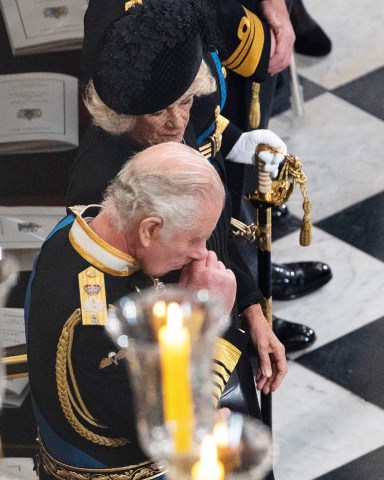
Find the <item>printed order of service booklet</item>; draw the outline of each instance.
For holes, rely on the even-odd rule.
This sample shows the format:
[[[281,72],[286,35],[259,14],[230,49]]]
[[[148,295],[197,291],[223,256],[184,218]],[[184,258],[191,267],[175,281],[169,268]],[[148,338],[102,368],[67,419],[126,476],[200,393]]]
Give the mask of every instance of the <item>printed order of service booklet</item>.
[[[0,0],[0,5],[12,50],[14,55],[20,55],[76,49],[81,48],[84,34],[83,19],[88,4],[88,0]]]
[[[43,72],[29,73],[0,75],[0,154],[15,154],[53,152],[70,150],[78,147],[79,142],[78,123],[78,81],[75,77],[63,74]]]

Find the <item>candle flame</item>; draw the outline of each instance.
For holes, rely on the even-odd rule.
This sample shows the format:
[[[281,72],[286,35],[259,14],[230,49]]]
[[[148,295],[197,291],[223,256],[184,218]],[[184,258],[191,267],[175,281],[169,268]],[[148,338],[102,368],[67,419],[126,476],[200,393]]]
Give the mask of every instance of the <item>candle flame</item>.
[[[179,304],[175,302],[171,302],[168,306],[167,311],[167,325],[169,329],[173,332],[177,332],[181,330],[183,325],[183,320],[182,311]]]
[[[213,430],[213,436],[217,446],[228,446],[229,441],[228,440],[228,427],[227,425],[224,421],[220,420],[216,422],[216,423]]]
[[[154,305],[152,310],[154,315],[157,317],[161,318],[166,316],[166,305],[165,301],[157,301]]]
[[[223,463],[218,459],[216,444],[213,435],[207,435],[203,438],[200,453],[200,459],[193,465],[191,473],[192,475],[192,480],[224,480],[225,476],[225,471]]]
[[[201,448],[201,455],[200,459],[202,465],[206,465],[208,466],[216,463],[217,461],[217,450],[215,440],[213,436],[214,435],[207,435],[203,438]]]

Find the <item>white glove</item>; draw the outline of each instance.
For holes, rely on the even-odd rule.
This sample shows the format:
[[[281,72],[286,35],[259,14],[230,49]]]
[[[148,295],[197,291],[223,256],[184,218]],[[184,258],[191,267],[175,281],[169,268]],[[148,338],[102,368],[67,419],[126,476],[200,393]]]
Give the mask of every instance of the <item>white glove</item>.
[[[265,162],[265,171],[270,172],[273,179],[277,176],[279,164],[284,160],[284,156],[287,152],[286,144],[274,133],[272,131],[264,129],[260,129],[242,133],[237,141],[225,159],[237,163],[250,164],[254,164],[254,158],[255,150],[258,144],[266,144],[279,149],[284,153],[279,153],[264,151],[259,153],[258,158],[264,162]]]

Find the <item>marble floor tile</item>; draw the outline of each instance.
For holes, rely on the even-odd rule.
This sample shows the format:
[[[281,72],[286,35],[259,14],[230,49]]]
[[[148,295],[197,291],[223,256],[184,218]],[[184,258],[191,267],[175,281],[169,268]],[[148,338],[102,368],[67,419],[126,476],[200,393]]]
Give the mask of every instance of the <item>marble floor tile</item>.
[[[384,263],[384,191],[369,198],[317,223],[317,227],[331,234],[361,250],[383,261]]]
[[[300,75],[328,89],[332,89],[357,78],[382,66],[383,60],[384,31],[382,23],[384,16],[384,3],[371,0],[366,0],[362,2],[346,2],[342,0],[305,0],[305,6],[312,17],[317,21],[332,40],[332,51],[328,56],[321,58],[313,58],[300,55],[296,55],[297,68]]]
[[[276,480],[311,480],[384,445],[384,411],[376,406],[369,403],[332,382],[316,374],[294,362],[290,362],[288,374],[282,385],[273,395],[273,430],[274,440],[280,451],[279,458],[274,467]],[[361,480],[380,480],[377,478],[361,477]]]
[[[384,67],[381,67],[373,72],[340,87],[332,91],[332,93],[338,96],[371,114],[376,116],[382,120],[384,120]]]
[[[320,477],[314,480],[346,480],[378,479],[382,478],[384,469],[384,446],[359,458]]]
[[[307,190],[312,204],[312,220],[317,221],[327,217],[366,198],[384,190],[384,176],[381,174],[384,156],[384,122],[328,92],[305,103],[305,114],[301,117],[294,117],[290,110],[271,119],[269,127],[287,143],[289,153],[298,155],[302,162],[304,172],[308,178]],[[296,216],[302,217],[302,197],[298,186],[287,203]]]
[[[382,366],[384,362],[384,350],[382,346],[382,333],[384,329],[384,317],[383,317],[362,327],[301,357],[295,360],[301,365],[317,373],[342,386],[367,401],[380,407],[384,410],[384,383],[382,379]]]
[[[298,243],[298,232],[293,233],[274,242],[272,248],[272,258],[275,263],[282,263],[292,261],[320,260],[330,264],[334,276],[325,286],[311,294],[294,300],[273,302],[273,311],[278,317],[311,326],[317,334],[317,341],[309,350],[315,349],[381,317],[384,311],[384,298],[383,294],[384,274],[384,263],[319,229],[313,228],[313,244],[308,247],[300,247]],[[293,358],[298,357],[300,351],[289,356]]]

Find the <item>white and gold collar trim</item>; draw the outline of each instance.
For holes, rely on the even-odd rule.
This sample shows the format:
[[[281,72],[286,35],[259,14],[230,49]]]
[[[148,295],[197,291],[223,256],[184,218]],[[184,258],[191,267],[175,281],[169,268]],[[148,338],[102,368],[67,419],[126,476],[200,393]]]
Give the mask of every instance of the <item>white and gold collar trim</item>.
[[[84,258],[97,268],[109,274],[117,276],[128,276],[136,272],[141,268],[137,261],[132,257],[124,253],[110,245],[101,238],[88,226],[87,222],[92,219],[83,217],[82,215],[88,207],[96,207],[100,208],[100,205],[90,205],[79,210],[77,208],[71,210],[77,215],[69,233],[69,239],[74,249]]]

